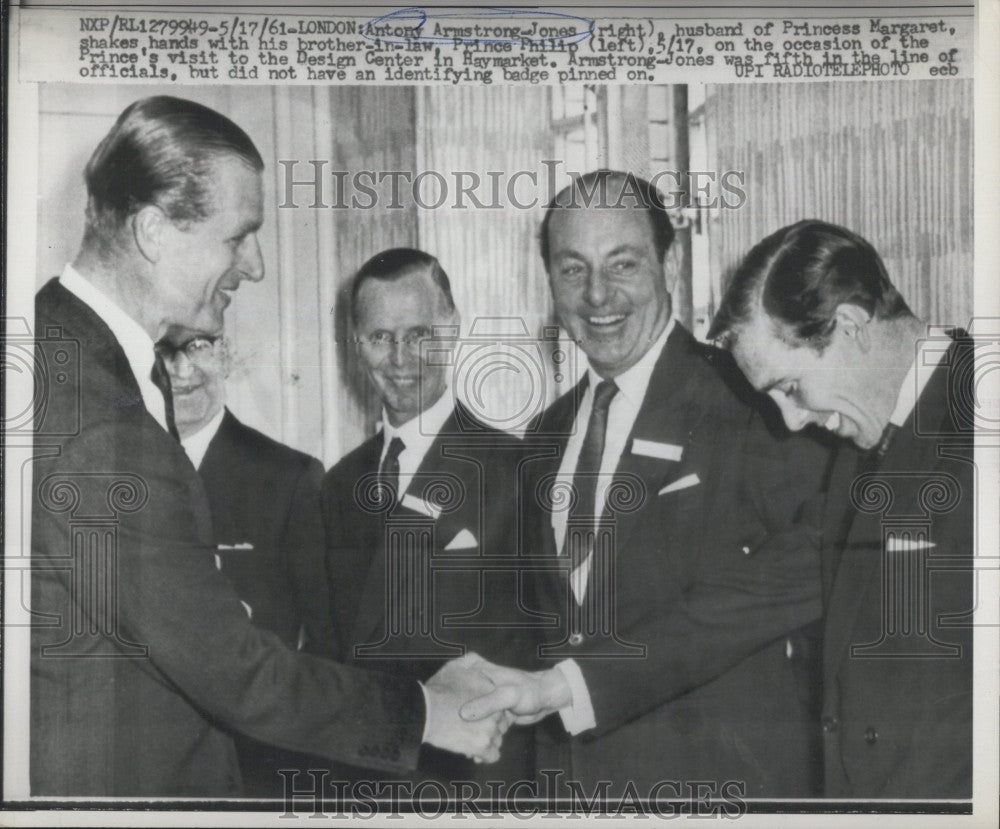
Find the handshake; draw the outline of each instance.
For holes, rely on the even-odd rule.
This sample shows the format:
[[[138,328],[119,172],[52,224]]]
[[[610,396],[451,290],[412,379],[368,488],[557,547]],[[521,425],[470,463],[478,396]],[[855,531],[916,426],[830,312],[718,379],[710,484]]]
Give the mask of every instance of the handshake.
[[[503,736],[512,724],[523,725],[531,724],[572,703],[572,692],[562,672],[557,668],[533,672],[524,671],[493,664],[473,652],[447,663],[424,684],[427,706],[424,742],[472,758],[478,763],[492,763],[499,760]]]

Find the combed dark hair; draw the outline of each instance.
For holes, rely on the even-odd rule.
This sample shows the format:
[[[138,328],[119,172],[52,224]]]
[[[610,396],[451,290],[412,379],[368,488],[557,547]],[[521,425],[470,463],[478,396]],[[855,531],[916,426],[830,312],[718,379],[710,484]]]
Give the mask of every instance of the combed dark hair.
[[[85,170],[85,180],[88,193],[87,231],[93,241],[108,242],[131,214],[148,205],[156,205],[173,221],[180,223],[199,221],[210,215],[212,196],[209,179],[214,163],[227,156],[237,158],[256,171],[263,170],[264,162],[252,141],[242,129],[220,113],[193,101],[166,96],[155,96],[136,101],[125,109],[91,156]]]
[[[820,352],[828,345],[835,327],[837,306],[845,303],[857,305],[877,319],[892,319],[912,314],[905,301],[889,279],[883,262],[870,243],[850,230],[818,220],[805,220],[781,229],[762,240],[746,256],[733,275],[708,333],[709,338],[731,345],[740,328],[751,320],[759,306],[775,324],[776,332],[787,344],[794,346],[808,345]]]
[[[546,207],[539,233],[541,255],[546,268],[550,266],[550,246],[548,230],[552,215],[557,210],[593,207],[611,209],[646,209],[651,224],[654,244],[658,258],[662,260],[673,241],[675,233],[661,194],[654,185],[630,172],[600,169],[575,178],[572,183],[557,193]],[[608,184],[619,181],[620,186],[614,194],[609,190]]]
[[[451,311],[455,309],[449,278],[437,258],[423,251],[412,248],[393,248],[381,252],[373,256],[362,265],[354,276],[350,293],[350,308],[352,323],[357,321],[357,299],[362,283],[373,279],[388,282],[394,281],[417,270],[426,270],[434,282],[439,288],[446,302],[446,307]]]

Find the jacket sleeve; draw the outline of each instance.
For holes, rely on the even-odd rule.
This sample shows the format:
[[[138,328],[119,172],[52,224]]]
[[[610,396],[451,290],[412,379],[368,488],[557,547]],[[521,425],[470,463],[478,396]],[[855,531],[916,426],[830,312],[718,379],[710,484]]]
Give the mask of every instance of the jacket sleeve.
[[[235,730],[269,744],[365,766],[396,770],[415,769],[424,720],[424,701],[418,683],[349,667],[287,649],[275,635],[252,626],[230,582],[214,566],[210,518],[202,483],[180,448],[148,419],[138,423],[107,422],[87,428],[80,436],[65,443],[59,456],[36,463],[36,487],[67,478],[95,510],[105,495],[88,484],[101,469],[130,483],[119,512],[115,581],[116,607],[93,607],[91,625],[116,614],[118,629],[125,640],[146,646],[148,669],[202,712]],[[71,526],[67,511],[46,510],[39,540],[47,550],[69,550]],[[83,609],[79,603],[65,610],[75,618]],[[53,571],[47,576],[70,579]]]
[[[338,651],[330,607],[325,558],[325,538],[320,496],[323,474],[322,464],[311,458],[295,482],[290,500],[288,513],[281,540],[281,547],[287,556],[289,572],[306,637],[306,650],[310,653],[334,658]]]
[[[700,541],[695,550],[679,551],[663,560],[686,559],[686,566],[678,568],[676,587],[658,598],[634,624],[616,632],[623,641],[644,644],[644,655],[630,659],[579,659],[598,724],[587,736],[598,736],[714,679],[761,648],[817,619],[821,615],[819,533],[814,524],[800,520],[800,507],[819,485],[827,450],[797,436],[776,441],[755,413],[735,432],[717,424],[704,448],[714,474],[702,497]],[[670,545],[669,528],[667,538],[645,537],[650,544]]]

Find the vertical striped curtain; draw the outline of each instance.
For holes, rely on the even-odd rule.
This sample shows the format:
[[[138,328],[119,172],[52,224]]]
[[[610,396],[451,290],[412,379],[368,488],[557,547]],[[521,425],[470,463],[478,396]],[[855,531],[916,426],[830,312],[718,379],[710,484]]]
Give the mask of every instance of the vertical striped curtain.
[[[258,294],[255,302],[234,303],[226,322],[237,365],[227,384],[227,394],[236,414],[275,438],[319,457],[328,467],[371,433],[379,407],[357,363],[344,293],[353,273],[368,257],[385,248],[416,243],[416,219],[412,204],[391,210],[382,202],[371,209],[330,207],[336,203],[351,202],[353,178],[362,171],[412,170],[414,146],[414,89],[407,87],[273,87],[247,103],[248,113],[240,122],[255,136],[273,136],[273,148],[267,157],[264,237],[261,241],[270,270],[264,283],[245,292]],[[318,207],[314,187],[300,184],[287,191],[285,162],[290,162],[293,181],[312,182],[314,175],[313,159],[321,163],[322,194]],[[345,173],[343,194],[335,192],[335,172]]]
[[[462,317],[464,348],[456,354],[455,392],[474,409],[498,426],[517,429],[530,406],[553,399],[556,392],[549,344],[535,345],[551,315],[551,301],[537,243],[537,231],[547,197],[544,160],[551,157],[549,102],[545,88],[489,87],[425,87],[417,89],[417,170],[439,172],[447,183],[449,199],[440,209],[419,209],[417,219],[420,246],[438,257],[451,280],[454,296]],[[474,173],[483,184],[475,190],[483,205],[500,204],[499,209],[476,207],[468,197],[457,198],[455,173]],[[525,204],[537,199],[537,204],[524,210],[507,197],[507,184],[516,171],[527,171],[515,190],[516,201]],[[423,200],[434,201],[436,190],[428,185]],[[489,173],[500,182],[495,200]]]
[[[972,82],[968,80],[730,85],[710,88],[705,114],[715,147],[717,171],[744,171],[747,201],[740,209],[716,211],[711,228],[713,293],[717,299],[727,275],[754,243],[782,226],[806,218],[818,218],[846,226],[869,240],[885,261],[890,276],[917,315],[939,325],[967,325],[973,312],[972,133]]]

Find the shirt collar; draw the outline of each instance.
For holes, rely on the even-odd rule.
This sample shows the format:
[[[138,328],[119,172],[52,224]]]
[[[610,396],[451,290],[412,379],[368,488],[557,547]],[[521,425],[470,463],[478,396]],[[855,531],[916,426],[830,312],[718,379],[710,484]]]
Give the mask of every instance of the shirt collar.
[[[143,328],[102,291],[68,263],[60,277],[60,284],[75,295],[86,304],[108,325],[124,352],[131,368],[137,379],[149,378],[155,361],[154,342]]]
[[[634,365],[613,379],[619,390],[617,397],[623,398],[636,408],[640,407],[644,398],[654,369],[669,336],[675,326],[675,319],[671,317],[663,331],[646,352]],[[596,389],[597,385],[603,380],[588,363],[587,373],[590,390]]]
[[[423,455],[437,436],[454,409],[455,399],[449,385],[437,401],[417,416],[397,427],[390,424],[384,408],[382,415],[382,428],[384,437],[383,454],[393,438],[398,437],[402,440],[406,451]]]
[[[214,438],[222,422],[225,412],[225,407],[221,407],[217,413],[198,431],[182,439],[181,444],[195,468],[199,468],[211,442]]]
[[[943,362],[948,349],[939,347],[932,348],[926,347],[926,343],[922,342],[917,346],[915,359],[911,365],[899,391],[895,407],[890,417],[889,422],[897,426],[902,426],[913,411],[919,398],[935,369]]]

